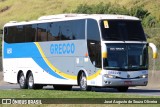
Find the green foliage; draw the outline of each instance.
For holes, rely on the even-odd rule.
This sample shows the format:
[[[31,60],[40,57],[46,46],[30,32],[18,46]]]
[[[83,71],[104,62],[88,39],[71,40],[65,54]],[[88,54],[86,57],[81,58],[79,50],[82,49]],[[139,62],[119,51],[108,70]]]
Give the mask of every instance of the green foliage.
[[[139,6],[137,7],[138,6],[131,8],[129,13],[130,13],[131,16],[134,16],[139,18],[143,20],[145,18],[150,14],[148,11],[149,10],[145,10],[141,7]]]
[[[148,16],[147,17],[143,19],[142,24],[143,22],[144,27],[150,27],[151,28],[156,26],[157,22],[156,18],[150,15]]]
[[[64,13],[72,13],[75,9],[75,13],[87,13],[92,14],[90,13],[104,14],[102,13],[109,14],[118,14],[131,15],[131,14],[135,15],[139,17],[139,13],[141,19],[143,16],[147,17],[143,12],[151,13],[149,15],[150,17],[154,16],[156,21],[154,22],[156,22],[155,26],[158,27],[160,27],[160,14],[158,10],[160,10],[160,4],[158,0],[151,1],[147,0],[95,0],[91,2],[92,1],[86,0],[60,0],[15,0],[0,0],[0,19],[1,17],[0,24],[0,28],[3,28],[4,24],[10,21],[20,21],[31,20],[35,20],[39,17],[44,15],[48,15]],[[149,27],[147,26],[151,23],[147,23],[147,19],[144,23],[145,27]],[[135,8],[139,7],[138,8],[138,9]],[[144,17],[143,21],[145,19]],[[132,8],[132,13],[131,11]],[[158,19],[158,24],[157,22]]]
[[[72,12],[77,13],[92,14],[116,14],[129,15],[137,17],[141,19],[142,21],[143,26],[146,27],[154,27],[156,26],[156,22],[157,22],[155,17],[152,16],[149,11],[143,8],[143,6],[135,6],[129,9],[125,7],[118,4],[114,4],[108,3],[106,4],[102,2],[98,4],[86,5],[88,4],[81,4]]]
[[[92,8],[89,6],[85,4],[80,4],[74,12],[77,13],[82,13],[91,14],[92,12]]]
[[[124,14],[128,15],[129,13],[125,7],[121,7],[120,5],[116,4],[117,5],[113,5],[110,3],[106,4],[102,2],[96,5],[93,5],[81,4],[76,8],[77,9],[72,12],[77,13],[92,14]]]
[[[118,93],[120,94],[109,93],[105,94],[101,92],[99,93],[100,92],[96,92],[92,91],[94,92],[82,91],[69,91],[53,90],[0,90],[0,96],[1,94],[0,98],[147,98],[147,96],[136,95],[126,94],[122,94]],[[155,97],[153,96],[150,98],[160,98],[160,96]]]

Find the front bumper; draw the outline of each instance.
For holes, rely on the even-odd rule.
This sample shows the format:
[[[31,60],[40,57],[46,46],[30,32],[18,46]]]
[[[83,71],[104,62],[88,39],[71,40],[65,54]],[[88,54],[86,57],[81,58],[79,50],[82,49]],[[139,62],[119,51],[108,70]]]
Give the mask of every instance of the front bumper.
[[[103,86],[112,86],[110,87],[114,86],[112,87],[117,86],[146,86],[148,83],[148,78],[133,79],[116,79],[108,78],[104,78],[102,82],[103,82],[102,85]]]

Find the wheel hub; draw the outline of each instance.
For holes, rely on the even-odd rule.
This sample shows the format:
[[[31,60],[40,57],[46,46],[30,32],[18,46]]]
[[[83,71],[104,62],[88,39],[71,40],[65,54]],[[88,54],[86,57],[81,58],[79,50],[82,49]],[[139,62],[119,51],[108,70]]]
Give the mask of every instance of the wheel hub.
[[[82,77],[81,82],[81,84],[82,88],[86,88],[87,84],[86,78],[84,77]]]
[[[29,78],[29,86],[32,87],[34,83],[33,84],[34,80],[33,82],[33,77],[31,75]]]
[[[24,76],[21,76],[19,82],[21,86],[23,86],[25,82],[25,80]]]

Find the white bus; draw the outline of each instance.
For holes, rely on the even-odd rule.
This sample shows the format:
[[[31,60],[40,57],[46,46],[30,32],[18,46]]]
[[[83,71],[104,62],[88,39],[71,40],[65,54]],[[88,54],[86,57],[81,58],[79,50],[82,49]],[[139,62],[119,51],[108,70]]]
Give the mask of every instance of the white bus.
[[[53,85],[54,89],[61,89],[70,90],[74,86],[80,86],[80,90],[91,90],[92,87],[107,87],[116,88],[118,91],[123,92],[127,91],[130,86],[146,86],[148,82],[148,45],[153,49],[153,57],[156,58],[157,54],[156,46],[152,43],[147,43],[145,35],[142,27],[141,22],[138,18],[129,16],[122,15],[92,14],[91,15],[85,14],[59,14],[61,15],[42,16],[38,20],[25,22],[19,22],[13,21],[8,23],[4,25],[3,36],[3,45],[2,49],[4,81],[11,83],[18,83],[22,89],[41,89],[47,85]]]

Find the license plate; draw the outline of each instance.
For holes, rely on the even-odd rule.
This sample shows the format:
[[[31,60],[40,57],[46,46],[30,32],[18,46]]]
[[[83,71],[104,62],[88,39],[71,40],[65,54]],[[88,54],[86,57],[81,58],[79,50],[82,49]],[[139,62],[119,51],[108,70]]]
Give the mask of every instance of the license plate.
[[[127,85],[131,85],[132,83],[132,81],[124,81],[124,84]]]

